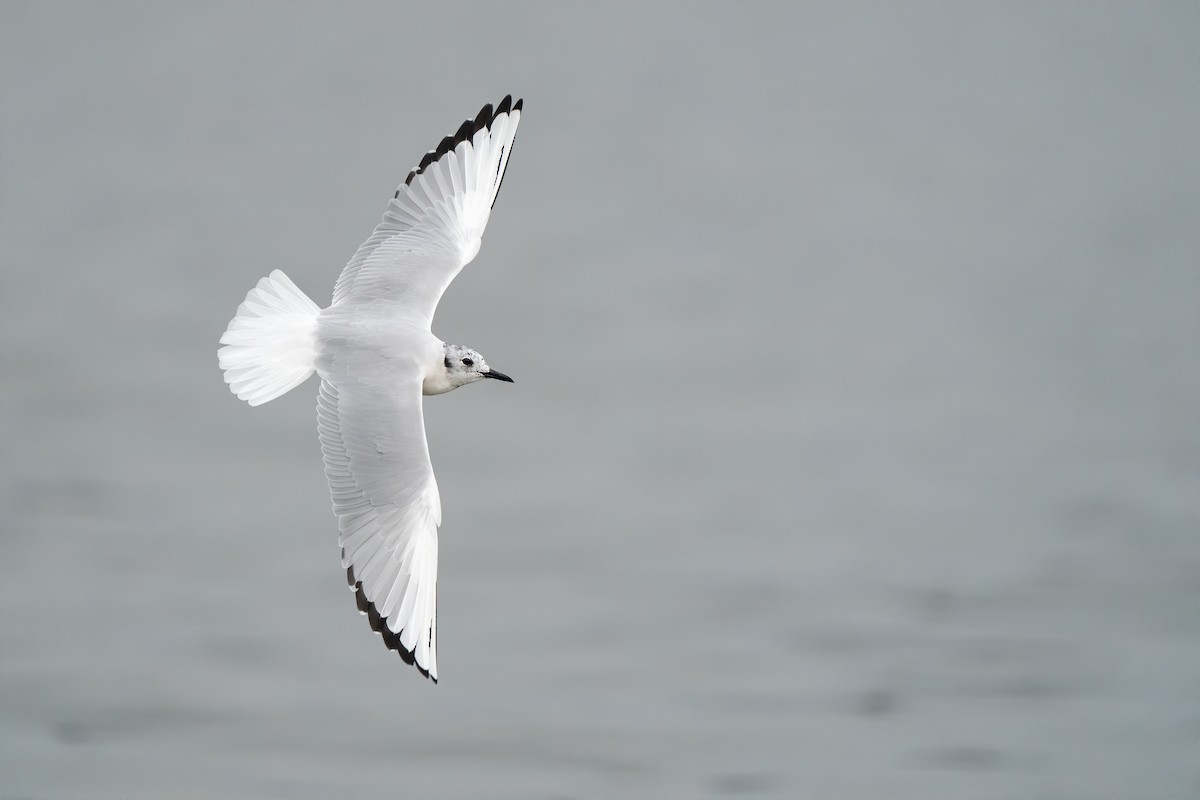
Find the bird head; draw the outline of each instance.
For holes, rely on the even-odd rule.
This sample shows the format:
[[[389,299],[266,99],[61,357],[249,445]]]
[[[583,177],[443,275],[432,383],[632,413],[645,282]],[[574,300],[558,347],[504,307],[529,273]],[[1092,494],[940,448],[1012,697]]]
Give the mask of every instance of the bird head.
[[[444,364],[447,382],[454,388],[488,378],[513,383],[512,379],[508,376],[491,368],[481,354],[474,350],[462,346],[446,344],[444,348]]]

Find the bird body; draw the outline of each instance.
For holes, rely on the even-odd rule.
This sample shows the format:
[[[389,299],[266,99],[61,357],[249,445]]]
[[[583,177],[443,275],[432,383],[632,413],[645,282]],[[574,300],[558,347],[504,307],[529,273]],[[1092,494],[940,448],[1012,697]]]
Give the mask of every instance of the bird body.
[[[317,373],[321,380],[317,404],[318,433],[338,526],[343,565],[359,606],[387,646],[436,682],[436,581],[441,503],[424,433],[421,396],[441,394],[486,378],[512,382],[472,349],[445,343],[430,332],[437,301],[458,272],[475,257],[506,168],[523,104],[506,97],[494,110],[490,104],[427,154],[390,201],[381,222],[344,268],[336,284],[332,304],[322,310],[279,269],[264,278],[247,295],[220,341],[219,364],[233,393],[255,406],[280,396]]]

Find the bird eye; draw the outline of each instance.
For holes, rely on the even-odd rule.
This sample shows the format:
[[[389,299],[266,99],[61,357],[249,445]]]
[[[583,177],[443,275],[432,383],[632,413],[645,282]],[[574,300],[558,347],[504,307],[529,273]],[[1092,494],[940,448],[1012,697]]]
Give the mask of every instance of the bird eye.
[[[474,365],[473,359],[468,358],[463,358],[461,363],[465,366],[469,367]]]

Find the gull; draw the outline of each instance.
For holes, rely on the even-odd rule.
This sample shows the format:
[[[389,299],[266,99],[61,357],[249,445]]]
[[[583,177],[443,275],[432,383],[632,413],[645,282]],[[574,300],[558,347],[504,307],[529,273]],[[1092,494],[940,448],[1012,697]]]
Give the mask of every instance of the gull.
[[[479,252],[481,239],[506,170],[524,103],[507,96],[493,109],[490,103],[422,158],[390,200],[380,223],[339,274],[330,307],[321,309],[279,269],[269,273],[249,292],[220,340],[219,365],[233,394],[255,407],[281,396],[317,372],[320,379],[317,408],[318,436],[339,530],[342,564],[360,609],[386,646],[437,683],[436,587],[441,503],[424,432],[422,395],[438,395],[487,378],[512,383],[473,349],[444,343],[430,331],[437,304],[452,280]]]

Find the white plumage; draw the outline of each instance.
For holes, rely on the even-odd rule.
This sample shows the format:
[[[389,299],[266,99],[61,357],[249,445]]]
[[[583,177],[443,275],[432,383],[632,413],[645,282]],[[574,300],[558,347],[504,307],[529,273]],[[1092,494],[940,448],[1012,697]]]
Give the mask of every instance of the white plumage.
[[[507,165],[523,106],[507,97],[493,110],[489,104],[423,158],[389,203],[380,224],[349,261],[337,281],[331,306],[322,310],[277,269],[250,291],[222,338],[218,361],[234,394],[253,405],[263,404],[295,387],[315,371],[321,379],[318,401],[318,432],[338,526],[343,565],[360,607],[388,646],[437,681],[436,591],[441,504],[424,432],[421,395],[441,393],[484,378],[512,379],[490,368],[477,352],[442,342],[429,330],[437,305],[449,283],[476,254]]]
[[[262,279],[248,294],[220,341],[228,345],[219,350],[219,364],[232,391],[254,407],[282,395],[311,376],[315,367],[315,333],[319,308],[282,271],[276,270]]]

